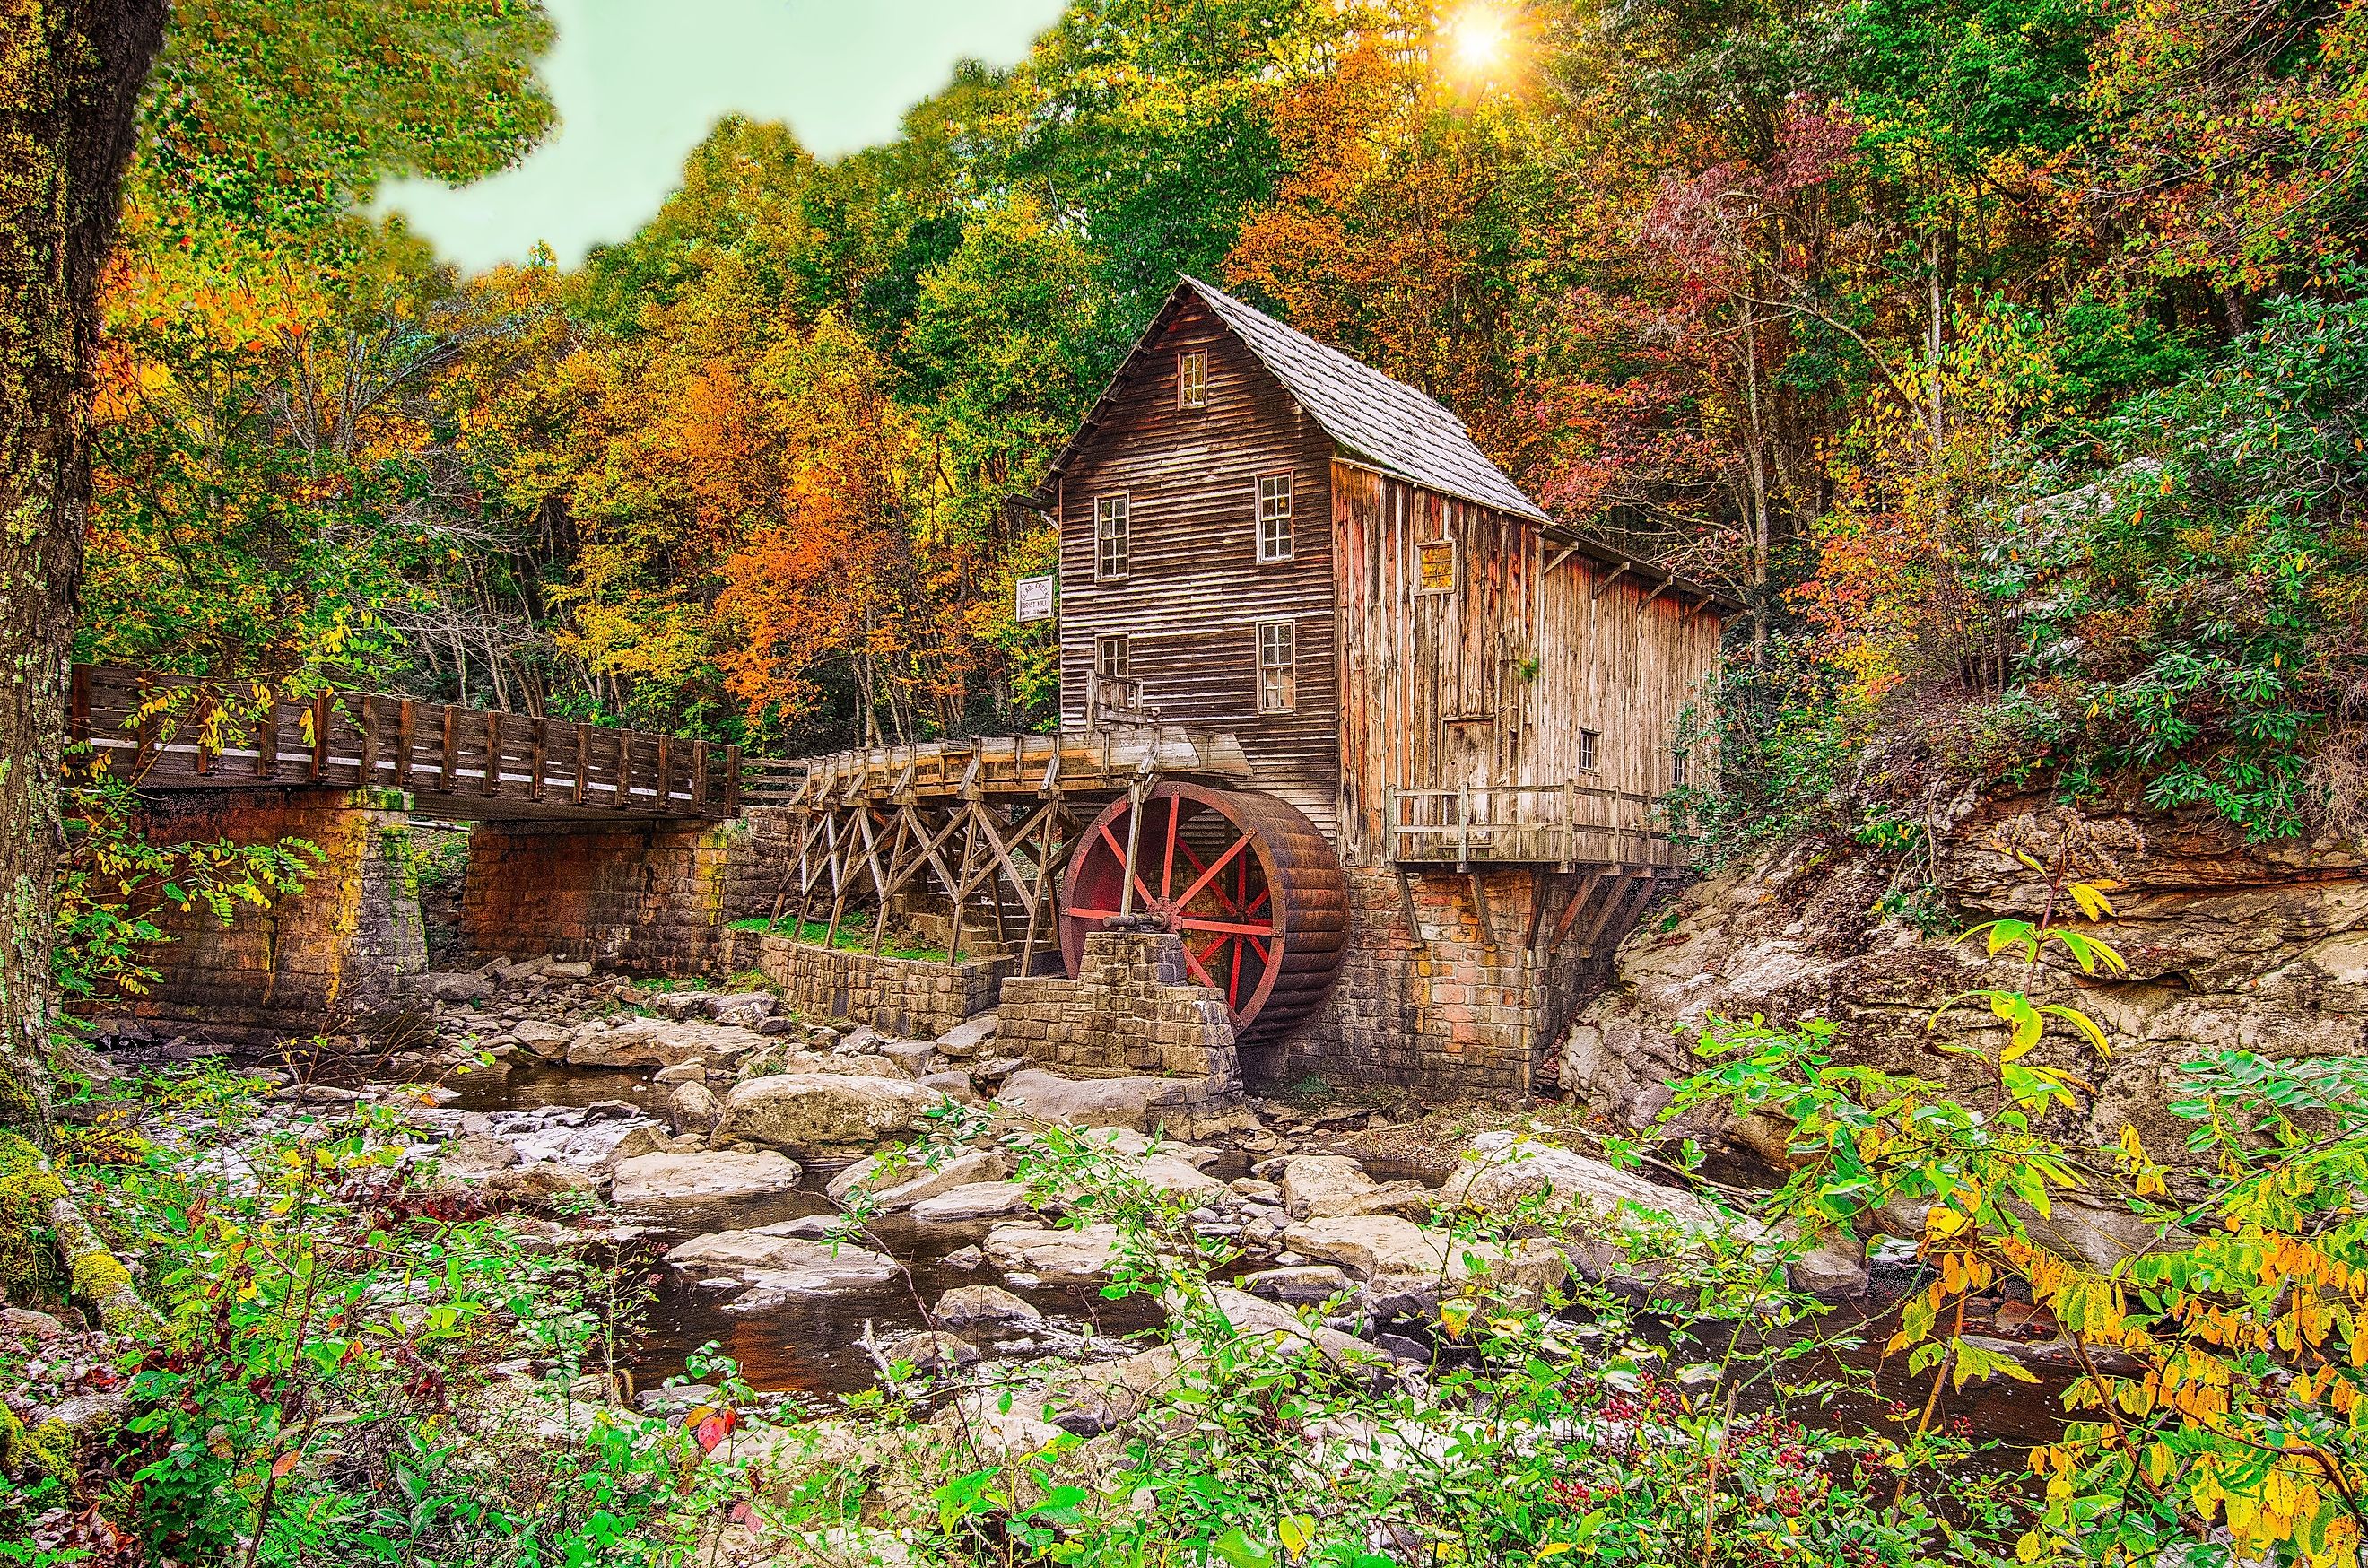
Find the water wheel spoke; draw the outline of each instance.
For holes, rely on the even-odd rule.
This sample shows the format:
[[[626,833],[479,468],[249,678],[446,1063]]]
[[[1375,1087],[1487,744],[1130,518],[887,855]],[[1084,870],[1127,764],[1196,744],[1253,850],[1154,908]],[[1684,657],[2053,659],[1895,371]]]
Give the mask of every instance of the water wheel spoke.
[[[1187,944],[1184,950],[1184,956],[1188,968],[1201,984],[1214,989],[1218,989],[1214,982]],[[1231,998],[1227,998],[1230,1010],[1232,1005]]]
[[[1109,824],[1103,824],[1100,833],[1125,875],[1129,878],[1147,907],[1157,902],[1135,868],[1130,864],[1126,850],[1117,838]]]
[[[1119,912],[1115,910],[1104,910],[1073,905],[1066,913],[1071,918],[1084,918],[1106,921],[1117,917]]]
[[[1228,865],[1247,850],[1252,840],[1245,835],[1236,837],[1222,855],[1200,873],[1199,877],[1176,902],[1178,906],[1189,906],[1196,896]]]
[[[1163,857],[1161,878],[1161,897],[1167,898],[1173,892],[1176,855],[1178,845],[1178,829],[1182,812],[1182,801],[1170,800],[1167,815],[1165,853]]]

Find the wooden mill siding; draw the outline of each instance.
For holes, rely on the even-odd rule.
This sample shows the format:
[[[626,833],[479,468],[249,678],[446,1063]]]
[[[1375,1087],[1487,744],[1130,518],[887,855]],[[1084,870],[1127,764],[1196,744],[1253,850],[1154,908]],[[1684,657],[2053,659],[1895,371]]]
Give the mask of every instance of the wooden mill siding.
[[[1657,798],[1670,788],[1675,721],[1717,662],[1721,618],[1691,594],[1681,601],[1555,543],[1529,521],[1440,494],[1345,460],[1333,464],[1332,484],[1341,626],[1339,847],[1348,864],[1378,865],[1391,858],[1383,824],[1390,790],[1515,785],[1557,787],[1571,779],[1634,795]],[[1451,540],[1458,554],[1452,592],[1418,593],[1418,545]],[[1599,733],[1595,773],[1582,773],[1578,750],[1581,729]]]
[[[1080,727],[1099,638],[1121,632],[1131,636],[1132,673],[1164,722],[1235,734],[1254,771],[1247,784],[1286,800],[1332,834],[1339,763],[1330,484],[1334,447],[1326,434],[1205,305],[1192,300],[1171,313],[1163,331],[1139,352],[1092,434],[1061,477],[1057,501],[1062,544],[1059,618],[1064,727]],[[1257,623],[1282,618],[1295,623],[1297,710],[1284,716],[1258,711]],[[1293,559],[1260,564],[1256,540],[1258,479],[1286,472],[1293,479]],[[1121,492],[1130,496],[1130,573],[1123,582],[1097,583],[1095,500]],[[1190,412],[1178,407],[1178,356],[1195,349],[1208,353],[1208,408]]]

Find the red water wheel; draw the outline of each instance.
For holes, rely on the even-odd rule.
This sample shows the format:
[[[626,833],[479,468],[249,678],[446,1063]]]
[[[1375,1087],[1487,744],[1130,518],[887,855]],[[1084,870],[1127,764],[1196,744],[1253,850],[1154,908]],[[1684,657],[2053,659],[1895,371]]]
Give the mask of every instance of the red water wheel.
[[[1338,861],[1322,834],[1298,810],[1269,795],[1163,781],[1147,793],[1135,842],[1133,912],[1181,935],[1191,978],[1222,993],[1243,1040],[1274,1038],[1313,1011],[1337,970],[1348,926],[1348,894]],[[1087,936],[1121,913],[1125,899],[1132,801],[1121,797],[1091,824],[1071,860],[1063,899],[1062,947],[1069,975],[1079,973]]]

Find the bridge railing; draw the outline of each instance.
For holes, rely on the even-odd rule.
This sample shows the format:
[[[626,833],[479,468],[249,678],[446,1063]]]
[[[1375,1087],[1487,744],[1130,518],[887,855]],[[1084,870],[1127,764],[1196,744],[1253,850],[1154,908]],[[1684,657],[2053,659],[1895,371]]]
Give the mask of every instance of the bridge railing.
[[[89,746],[93,763],[146,790],[279,788],[399,789],[468,815],[574,814],[596,810],[647,817],[724,819],[739,812],[742,770],[737,747],[530,715],[472,709],[388,694],[325,690],[303,700],[283,698],[267,684],[161,675],[118,666],[76,665],[72,675],[69,737]]]

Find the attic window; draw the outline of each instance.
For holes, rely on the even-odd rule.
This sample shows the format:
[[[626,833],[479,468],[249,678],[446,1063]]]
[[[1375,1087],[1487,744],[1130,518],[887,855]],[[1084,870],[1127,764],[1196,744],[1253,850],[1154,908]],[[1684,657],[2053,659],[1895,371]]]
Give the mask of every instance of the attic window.
[[[1208,356],[1206,350],[1190,350],[1178,355],[1178,406],[1184,410],[1205,410],[1208,406]]]
[[[1452,540],[1422,541],[1417,546],[1417,591],[1423,593],[1452,593],[1455,590],[1457,556],[1455,542]]]
[[[1124,494],[1097,497],[1095,504],[1095,574],[1098,581],[1111,581],[1126,578],[1130,568],[1130,497]]]

